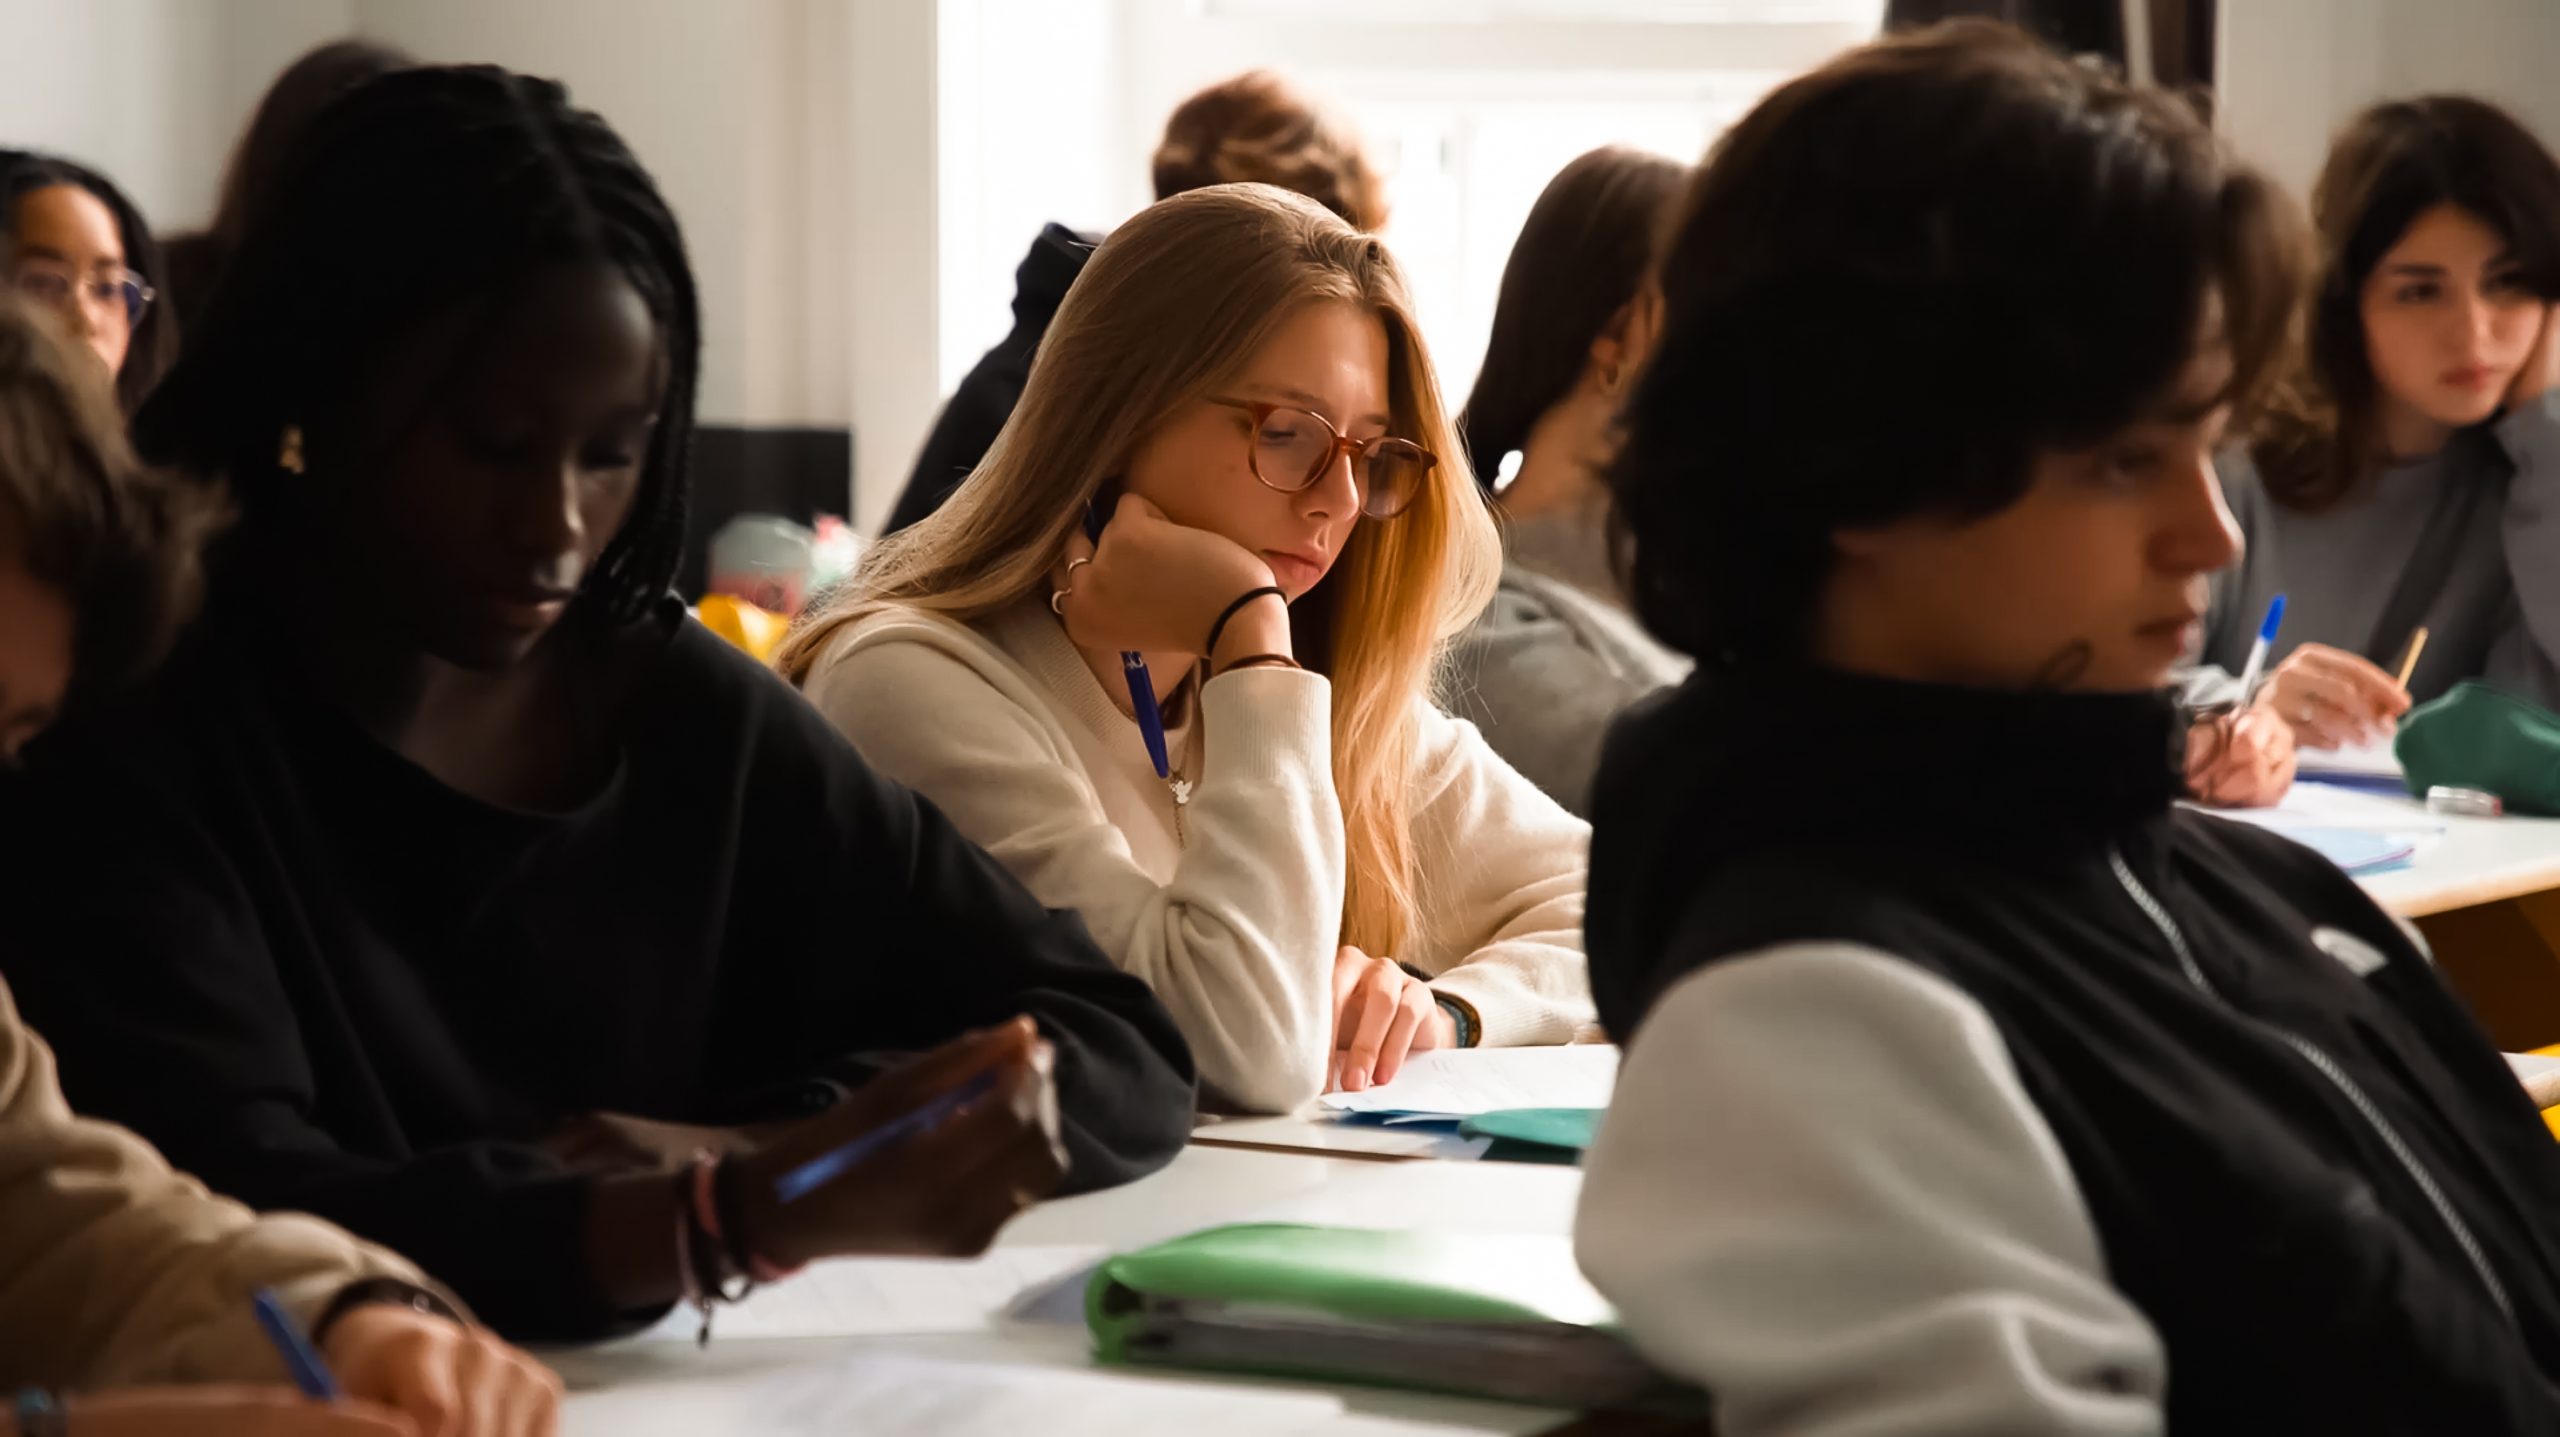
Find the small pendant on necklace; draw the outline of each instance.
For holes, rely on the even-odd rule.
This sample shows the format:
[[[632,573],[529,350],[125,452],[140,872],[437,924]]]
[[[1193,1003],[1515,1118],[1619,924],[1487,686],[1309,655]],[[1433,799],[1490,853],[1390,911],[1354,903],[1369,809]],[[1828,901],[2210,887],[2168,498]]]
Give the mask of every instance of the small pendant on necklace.
[[[1178,807],[1187,806],[1192,796],[1193,786],[1189,780],[1182,778],[1174,778],[1167,781],[1174,803]]]

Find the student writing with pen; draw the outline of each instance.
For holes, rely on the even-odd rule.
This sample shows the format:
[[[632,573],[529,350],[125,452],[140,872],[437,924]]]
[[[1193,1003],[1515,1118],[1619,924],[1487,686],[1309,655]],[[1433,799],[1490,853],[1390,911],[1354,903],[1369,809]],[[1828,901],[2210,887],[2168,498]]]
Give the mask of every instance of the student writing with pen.
[[[1895,35],[1782,86],[1718,141],[1662,263],[1665,322],[1609,475],[1644,620],[1700,660],[1696,676],[1620,724],[1597,786],[1589,932],[1595,993],[1626,1060],[1585,1168],[1576,1253],[1644,1353],[1711,1392],[1725,1437],[2070,1437],[2560,1433],[2560,1147],[2420,945],[2333,863],[2277,834],[2180,805],[2179,710],[2164,690],[2195,620],[2192,581],[2236,557],[2211,455],[2277,369],[2300,272],[2300,224],[2277,186],[2237,161],[2182,98],[2067,61],[2017,30],[1962,24]],[[1862,424],[1826,427],[1843,392],[1861,395]]]
[[[2552,519],[2560,466],[2560,325],[2560,162],[2513,117],[2477,99],[2433,96],[2376,105],[2341,132],[2313,196],[2320,262],[2309,291],[2305,354],[2247,440],[2217,460],[2245,544],[2240,562],[2216,579],[2191,696],[2222,702],[2271,595],[2289,594],[2285,633],[2255,704],[2293,729],[2304,747],[2334,749],[2387,738],[2406,711],[2466,679],[2481,678],[2547,706],[2560,706],[2560,531]],[[2413,666],[2408,661],[2419,628],[2430,636]]]
[[[136,423],[143,451],[221,493],[239,516],[215,552],[205,617],[131,700],[69,722],[39,746],[0,830],[0,907],[20,926],[0,963],[58,1047],[72,1099],[133,1126],[218,1187],[258,1206],[314,1212],[405,1253],[512,1337],[593,1339],[829,1254],[976,1252],[1020,1208],[1056,1190],[1117,1183],[1166,1161],[1188,1134],[1193,1074],[1179,1035],[1156,999],[911,793],[881,778],[783,683],[688,620],[667,593],[681,539],[700,327],[678,227],[647,173],[609,127],[551,83],[488,68],[422,68],[380,77],[332,104],[226,270],[184,357]],[[984,1097],[786,1206],[773,1180],[985,1073]]]
[[[22,1022],[5,984],[0,984],[0,1434],[22,1437],[69,1431],[77,1437],[536,1437],[551,1430],[559,1383],[537,1363],[475,1326],[406,1260],[307,1217],[255,1215],[176,1170],[131,1132],[74,1113],[61,1095],[52,1049]],[[154,660],[192,604],[206,514],[187,494],[142,472],[126,450],[106,370],[67,333],[48,333],[33,309],[0,297],[0,761],[11,761],[65,711],[97,704]],[[251,1318],[250,1294],[271,1287],[344,1377],[345,1405],[313,1407],[279,1384],[285,1375]],[[15,908],[0,923],[3,946],[26,915]]]

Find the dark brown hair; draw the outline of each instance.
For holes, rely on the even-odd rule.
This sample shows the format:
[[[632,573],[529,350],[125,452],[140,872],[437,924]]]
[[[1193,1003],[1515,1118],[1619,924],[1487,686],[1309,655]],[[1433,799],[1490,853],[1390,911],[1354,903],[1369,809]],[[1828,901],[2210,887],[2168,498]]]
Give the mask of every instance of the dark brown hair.
[[[2381,461],[2377,391],[2361,311],[2362,288],[2374,269],[2419,216],[2440,205],[2454,205],[2498,232],[2513,254],[2522,284],[2546,303],[2560,301],[2560,163],[2524,126],[2493,104],[2465,96],[2430,96],[2376,105],[2338,134],[2314,192],[2312,210],[2319,260],[2307,304],[2302,352],[2254,436],[2251,453],[2270,498],[2291,508],[2314,512],[2343,500]]]
[[[424,66],[385,75],[338,98],[310,127],[282,184],[214,292],[206,316],[174,370],[133,423],[137,447],[155,462],[224,483],[241,508],[244,533],[274,524],[275,505],[309,491],[282,471],[280,437],[289,426],[306,432],[315,471],[348,446],[370,383],[431,317],[455,312],[484,320],[523,277],[555,264],[609,264],[648,307],[667,371],[630,515],[587,575],[585,593],[618,622],[642,620],[668,592],[683,551],[699,362],[699,302],[679,227],[652,177],[602,117],[577,107],[560,83],[488,66]]]
[[[1964,521],[2001,511],[2023,495],[2039,452],[2087,448],[2168,402],[2210,316],[2218,315],[2235,364],[2226,398],[2245,412],[2281,359],[2304,264],[2300,218],[2275,185],[2234,159],[2185,101],[2058,57],[2019,31],[1986,22],[1956,22],[1859,47],[1779,89],[1723,137],[1689,190],[1660,267],[1665,326],[1625,412],[1622,446],[1607,475],[1636,612],[1660,638],[1712,666],[1800,663],[1839,532],[1933,513]]]
[[[1593,343],[1618,320],[1643,285],[1668,208],[1688,171],[1671,159],[1614,145],[1582,154],[1559,171],[1536,200],[1506,262],[1485,357],[1460,420],[1478,481],[1490,488],[1503,456],[1524,446],[1537,419],[1570,392],[1585,369]]]
[[[343,38],[309,50],[280,73],[266,93],[226,165],[211,235],[226,254],[236,249],[257,217],[269,207],[298,140],[314,119],[340,96],[379,76],[415,66],[417,59],[401,49],[370,41]]]
[[[1363,232],[1377,233],[1388,220],[1383,183],[1347,124],[1318,108],[1310,99],[1274,72],[1256,69],[1196,92],[1173,111],[1152,162],[1152,176],[1157,199],[1220,183],[1264,182],[1310,197]]]
[[[201,488],[166,480],[141,468],[125,442],[122,416],[95,372],[14,297],[0,296],[0,560],[23,564],[36,579],[60,593],[76,613],[74,702],[123,684],[157,663],[195,608],[201,587],[200,555],[218,512]]]
[[[154,234],[132,201],[101,173],[60,157],[28,152],[0,151],[0,235],[13,230],[17,200],[30,193],[62,185],[85,190],[108,209],[117,223],[125,266],[156,287],[165,282],[166,268]],[[124,363],[114,380],[120,405],[128,414],[137,411],[174,362],[178,347],[178,321],[167,303],[154,303],[131,332]]]

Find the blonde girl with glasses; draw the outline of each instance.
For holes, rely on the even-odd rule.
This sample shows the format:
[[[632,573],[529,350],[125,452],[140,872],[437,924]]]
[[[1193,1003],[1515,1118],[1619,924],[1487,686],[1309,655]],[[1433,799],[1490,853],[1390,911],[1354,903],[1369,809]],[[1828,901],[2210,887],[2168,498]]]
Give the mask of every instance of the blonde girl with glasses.
[[[1309,200],[1265,185],[1223,185],[1163,200],[1112,233],[1069,295],[1035,362],[1022,403],[985,460],[939,513],[877,546],[851,584],[788,641],[777,662],[878,767],[932,799],[1051,906],[1078,910],[1105,950],[1156,988],[1192,1042],[1211,1104],[1283,1112],[1331,1088],[1357,1091],[1392,1078],[1411,1054],[1439,1047],[1567,1042],[1592,1018],[1580,932],[1588,831],[1432,702],[1441,648],[1488,600],[1500,545],[1437,387],[1401,272],[1383,246]]]

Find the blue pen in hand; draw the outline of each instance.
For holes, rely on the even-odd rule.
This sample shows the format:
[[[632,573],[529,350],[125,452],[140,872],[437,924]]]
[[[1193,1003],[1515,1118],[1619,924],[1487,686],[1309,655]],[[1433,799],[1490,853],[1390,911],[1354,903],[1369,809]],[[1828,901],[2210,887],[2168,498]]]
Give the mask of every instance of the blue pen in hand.
[[[2286,596],[2279,592],[2272,599],[2246,661],[2239,680],[2237,707],[2246,708],[2250,702],[2281,624],[2286,604]]]
[[[340,1396],[340,1389],[322,1356],[313,1348],[271,1289],[261,1289],[253,1297],[253,1308],[258,1323],[277,1350],[297,1388],[309,1399],[334,1403]]]
[[[1140,653],[1123,650],[1120,656],[1135,718],[1156,774],[1160,780],[1170,778],[1170,763],[1161,714],[1149,669]],[[1105,525],[1097,511],[1088,503],[1085,514],[1084,527],[1088,540],[1098,545]]]
[[[891,1144],[933,1129],[967,1104],[993,1090],[997,1075],[989,1070],[898,1118],[868,1131],[780,1176],[773,1185],[777,1202],[788,1204],[827,1184]]]

